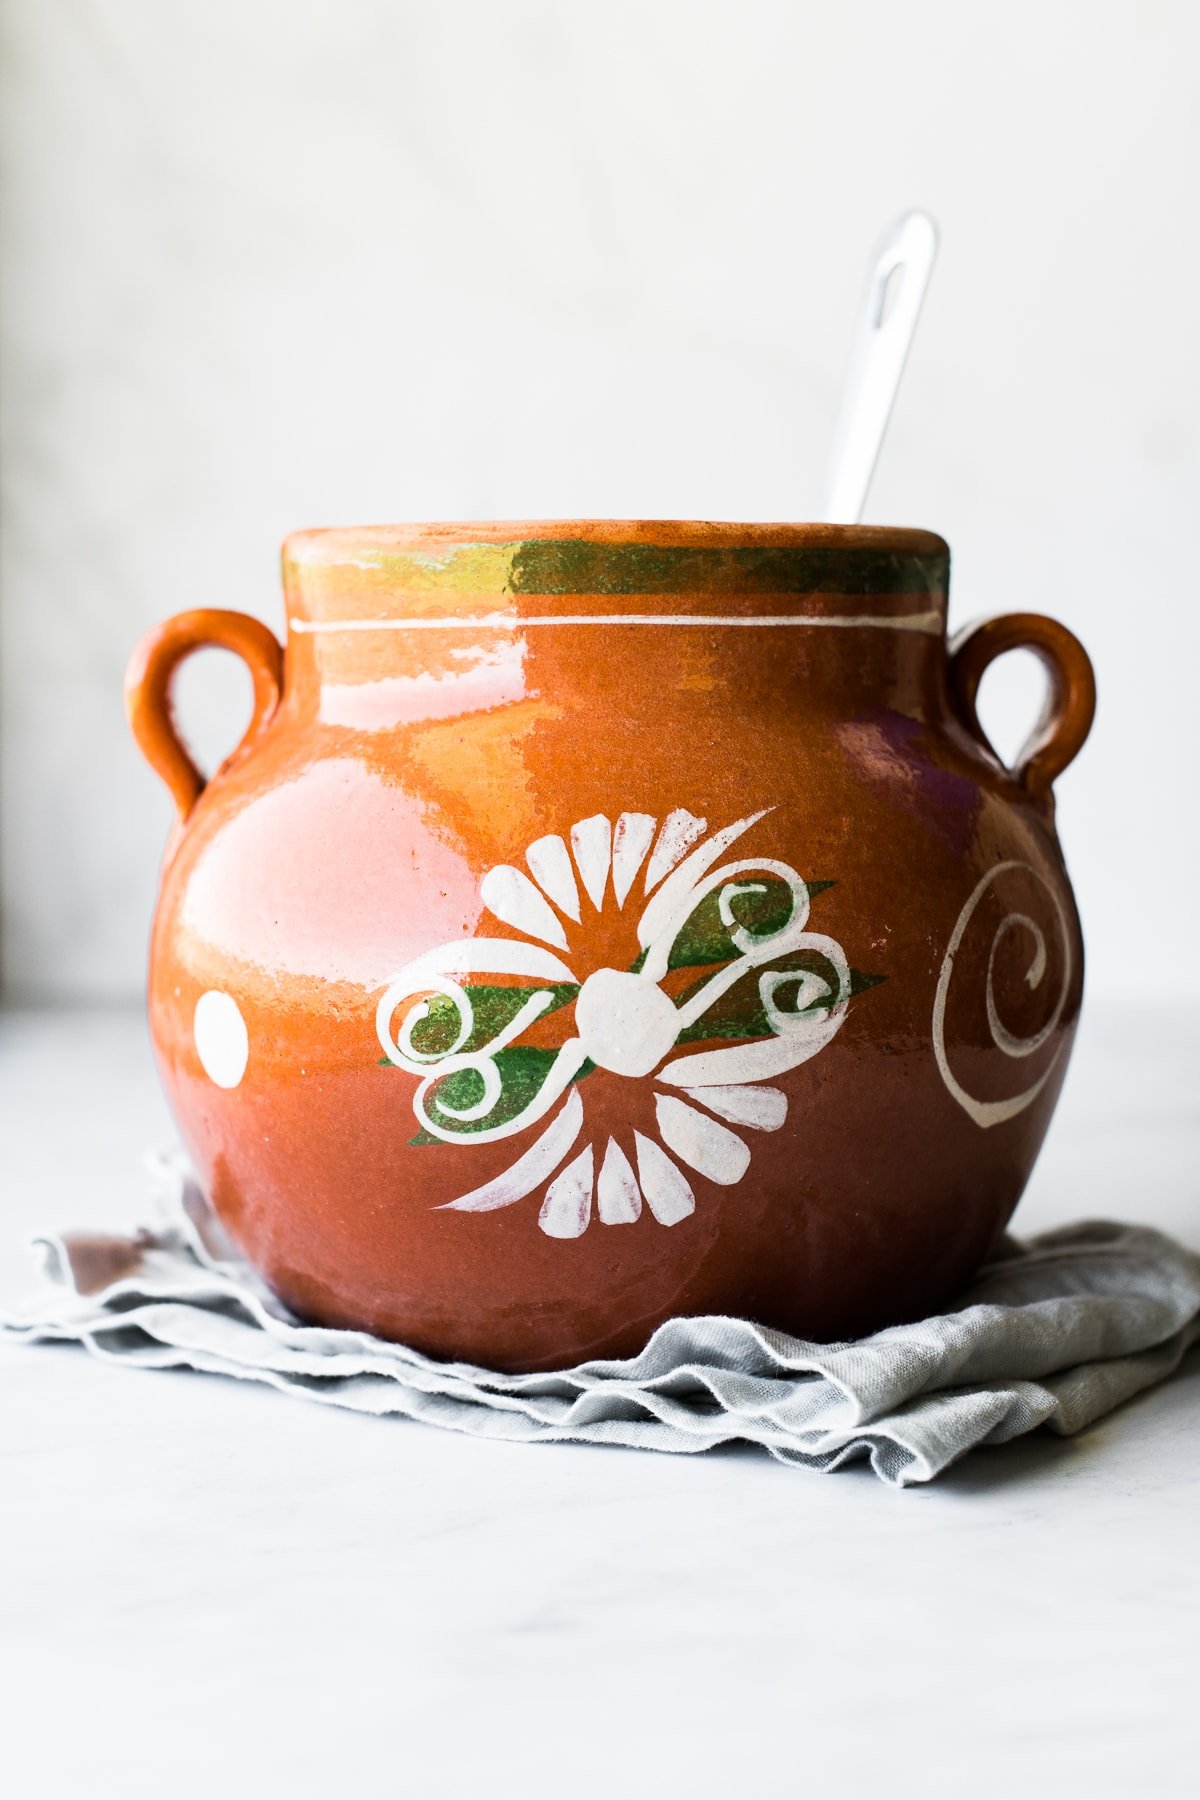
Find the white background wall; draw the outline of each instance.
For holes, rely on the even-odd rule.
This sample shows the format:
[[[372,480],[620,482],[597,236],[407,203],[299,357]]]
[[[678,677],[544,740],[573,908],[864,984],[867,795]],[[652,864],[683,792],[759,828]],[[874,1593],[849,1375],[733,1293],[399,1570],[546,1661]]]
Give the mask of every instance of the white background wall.
[[[276,548],[293,526],[415,518],[614,515],[786,518],[812,515],[869,245],[894,213],[922,203],[940,218],[944,247],[868,517],[941,529],[955,552],[953,619],[1016,606],[1054,611],[1085,638],[1098,664],[1102,708],[1092,743],[1060,786],[1060,823],[1089,934],[1092,991],[1140,1005],[1200,987],[1196,917],[1197,559],[1200,8],[1193,0],[858,0],[38,0],[0,0],[3,134],[2,726],[4,957],[11,994],[103,998],[136,993],[168,800],[127,739],[120,704],[122,664],[143,627],[184,606],[241,606],[279,625]],[[189,712],[210,755],[233,741],[244,696],[233,664],[189,676]],[[1019,674],[994,676],[991,713],[1009,744],[1035,703]]]

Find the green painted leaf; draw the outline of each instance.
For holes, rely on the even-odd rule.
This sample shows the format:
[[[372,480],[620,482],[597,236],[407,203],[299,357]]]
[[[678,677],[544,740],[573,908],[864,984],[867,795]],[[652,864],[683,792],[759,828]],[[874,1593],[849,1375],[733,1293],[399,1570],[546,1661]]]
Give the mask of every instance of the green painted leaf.
[[[501,1094],[491,1112],[478,1120],[466,1121],[445,1119],[446,1128],[453,1130],[456,1138],[469,1138],[473,1133],[492,1129],[513,1119],[532,1102],[540,1091],[558,1054],[556,1050],[515,1044],[497,1051],[492,1059],[501,1076]],[[436,1116],[442,1106],[467,1107],[479,1101],[483,1094],[482,1077],[474,1070],[458,1070],[448,1075],[431,1091],[428,1104]],[[408,1142],[415,1146],[435,1145],[446,1142],[422,1128]],[[587,1059],[572,1080],[577,1082],[593,1071],[596,1064]]]
[[[851,968],[850,973],[850,992],[852,997],[886,981],[888,977],[882,974],[872,974]]]
[[[473,1031],[461,1049],[465,1052],[478,1050],[496,1038],[533,994],[547,991],[554,997],[544,1016],[573,1001],[579,992],[578,984],[563,983],[524,987],[506,987],[486,984],[472,985],[467,988],[474,1018]],[[430,995],[428,1016],[416,1025],[412,1034],[414,1047],[426,1055],[446,1053],[454,1042],[460,1023],[457,1008],[449,995]],[[394,1066],[385,1056],[380,1062]]]
[[[752,969],[714,1003],[714,1009],[681,1032],[677,1041],[684,1044],[714,1039],[751,1039],[772,1035],[772,1029],[761,1000],[758,981],[764,970]],[[835,992],[838,977],[831,961],[818,951],[807,949],[794,952],[771,964],[772,972],[801,971],[818,975]],[[887,977],[850,970],[850,993],[852,997],[883,981]],[[823,1003],[819,999],[803,1010],[789,1005],[789,991],[785,987],[776,997],[783,1011],[814,1012]],[[688,987],[678,998],[681,1005],[704,988],[710,975]]]
[[[693,967],[727,963],[740,954],[732,940],[730,927],[723,922],[720,913],[722,889],[715,889],[701,900],[680,931],[671,950],[668,966],[672,968]],[[792,913],[792,894],[786,882],[769,873],[757,878],[753,871],[746,871],[746,883],[762,891],[738,893],[730,897],[729,910],[737,926],[763,937],[779,932],[787,925]]]

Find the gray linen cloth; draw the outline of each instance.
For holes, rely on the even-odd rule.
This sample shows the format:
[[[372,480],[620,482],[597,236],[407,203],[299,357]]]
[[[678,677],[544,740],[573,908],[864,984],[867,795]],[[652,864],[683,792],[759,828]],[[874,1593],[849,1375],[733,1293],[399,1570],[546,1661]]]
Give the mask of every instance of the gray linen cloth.
[[[257,1381],[321,1402],[375,1415],[399,1415],[482,1436],[525,1441],[578,1441],[690,1453],[737,1441],[760,1445],[782,1462],[827,1471],[866,1455],[877,1476],[896,1487],[931,1480],[974,1446],[1004,1442],[1043,1425],[1070,1436],[1174,1371],[1200,1335],[1200,1256],[1154,1230],[1090,1221],[1020,1242],[1011,1239],[951,1311],[851,1342],[817,1344],[727,1316],[679,1318],[661,1326],[640,1355],[624,1360],[594,1360],[557,1373],[512,1376],[463,1363],[445,1363],[359,1332],[301,1325],[238,1258],[185,1165],[167,1158],[157,1164],[159,1222],[122,1235],[66,1233],[34,1240],[49,1281],[24,1309],[0,1318],[0,1330],[26,1342],[76,1341],[100,1357],[160,1370],[179,1367]]]

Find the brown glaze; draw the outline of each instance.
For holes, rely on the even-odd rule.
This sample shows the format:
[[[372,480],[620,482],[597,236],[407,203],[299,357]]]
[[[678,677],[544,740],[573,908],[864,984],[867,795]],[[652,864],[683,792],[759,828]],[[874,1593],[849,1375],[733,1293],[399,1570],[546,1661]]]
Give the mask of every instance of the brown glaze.
[[[1079,1011],[1083,944],[1054,829],[1050,785],[1087,737],[1095,698],[1087,655],[1064,627],[1030,614],[989,621],[945,643],[947,546],[931,533],[870,528],[619,523],[374,528],[298,534],[284,549],[289,635],[281,700],[279,647],[261,624],[228,612],[187,614],[149,634],[130,666],[129,709],[139,743],[174,794],[182,822],[168,850],[150,960],[150,1016],[161,1073],[184,1135],[223,1221],[265,1277],[302,1317],[400,1338],[436,1355],[528,1369],[635,1351],[667,1316],[728,1311],[816,1339],[849,1336],[938,1307],[970,1277],[1016,1206],[1054,1109]],[[255,676],[255,714],[243,743],[205,786],[170,718],[170,678],[181,659],[206,643],[235,649]],[[978,728],[975,695],[989,661],[1017,645],[1035,649],[1050,673],[1047,711],[1013,772],[1002,767]]]

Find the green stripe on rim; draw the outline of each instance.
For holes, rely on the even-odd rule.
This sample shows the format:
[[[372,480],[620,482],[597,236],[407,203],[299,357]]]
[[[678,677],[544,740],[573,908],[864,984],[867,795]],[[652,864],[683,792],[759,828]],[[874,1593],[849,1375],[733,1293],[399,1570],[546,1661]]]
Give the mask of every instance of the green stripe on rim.
[[[839,546],[661,546],[633,543],[620,544],[565,540],[531,540],[513,547],[507,588],[511,593],[534,595],[599,594],[621,595],[735,590],[747,594],[826,592],[854,596],[942,593],[946,587],[948,570],[945,556],[905,555]]]

